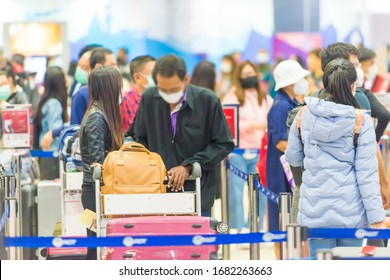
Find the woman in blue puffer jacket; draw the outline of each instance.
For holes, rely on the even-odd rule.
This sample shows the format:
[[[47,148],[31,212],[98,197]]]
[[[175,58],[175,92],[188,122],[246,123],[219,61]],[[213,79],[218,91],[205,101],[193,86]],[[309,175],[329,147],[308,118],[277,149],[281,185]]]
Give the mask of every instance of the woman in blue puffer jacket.
[[[355,87],[354,83],[357,77],[356,71],[352,63],[344,59],[335,59],[327,65],[324,72],[323,83],[329,95],[328,99],[322,100],[310,96],[305,99],[307,106],[301,115],[301,141],[298,134],[296,117],[290,129],[286,154],[286,160],[293,166],[303,166],[305,170],[302,177],[301,194],[299,204],[298,223],[309,228],[363,228],[367,227],[384,228],[383,222],[385,218],[380,192],[376,154],[375,132],[369,114],[364,114],[364,119],[357,142],[356,149],[354,143],[355,111],[359,106],[354,97]],[[362,240],[354,239],[309,239],[310,255],[314,257],[317,249],[325,249],[341,246],[362,246]]]

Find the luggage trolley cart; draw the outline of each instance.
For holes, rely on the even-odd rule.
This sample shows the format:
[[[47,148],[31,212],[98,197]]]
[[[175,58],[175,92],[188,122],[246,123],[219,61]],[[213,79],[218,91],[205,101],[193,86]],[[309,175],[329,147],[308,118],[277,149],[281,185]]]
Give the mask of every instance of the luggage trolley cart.
[[[0,125],[1,130],[0,141],[1,164],[5,167],[10,183],[9,188],[13,190],[7,193],[8,199],[6,204],[12,205],[9,215],[10,219],[8,219],[6,228],[11,229],[12,234],[7,235],[12,237],[31,236],[36,235],[36,206],[35,201],[36,189],[32,182],[27,182],[26,178],[26,169],[22,167],[22,159],[29,158],[29,150],[32,146],[33,142],[32,107],[30,104],[10,104],[1,106]],[[35,259],[35,249],[31,248],[26,248],[18,247],[9,249],[13,251],[11,259],[23,260],[24,259]]]
[[[82,182],[83,178],[83,172],[66,172],[64,166],[63,160],[60,155],[60,170],[61,192],[61,218],[62,232],[61,230],[63,236],[86,236],[86,232],[85,228],[80,221],[80,216],[84,210],[81,201]]]
[[[210,225],[211,230],[205,229],[198,234],[222,233],[227,232],[228,228],[226,224],[215,222],[205,217],[201,217],[201,168],[199,163],[193,163],[192,173],[187,180],[195,182],[195,190],[176,193],[150,194],[108,194],[102,195],[100,191],[101,169],[100,165],[95,167],[93,173],[93,179],[95,183],[96,205],[96,227],[97,237],[106,237],[115,222],[122,223],[127,223],[121,227],[128,228],[116,235],[142,235],[140,232],[128,230],[134,227],[133,223],[130,227],[129,219],[140,227],[144,227],[143,231],[144,235],[149,235],[147,223],[150,222],[149,225],[157,220],[160,225],[165,222],[181,224],[192,223],[184,220],[190,216],[197,216],[200,218],[193,218],[199,221],[206,220]],[[174,232],[165,230],[169,227],[161,226],[154,233],[163,235],[166,234],[172,235],[177,234],[192,234],[192,231],[186,232],[179,229]],[[202,258],[201,254],[192,254],[184,256],[178,253],[174,259],[183,259]],[[143,259],[135,257],[136,253],[130,253],[128,251],[121,255],[123,259]],[[150,216],[140,219],[136,217],[130,218],[124,218],[110,219],[109,216],[119,216],[117,215],[132,216]],[[98,259],[107,259],[107,252],[103,252],[98,246],[97,251]],[[215,251],[210,255],[209,259],[218,259],[218,245]],[[199,224],[192,224],[192,228],[199,228],[203,226]],[[158,255],[153,257],[149,255],[150,259],[160,259]],[[160,254],[161,259],[165,258]],[[145,251],[153,248],[149,247]],[[169,255],[173,255],[171,251]]]
[[[80,218],[84,210],[82,205],[81,198],[83,172],[66,172],[62,155],[59,156],[59,164],[61,188],[61,236],[82,237],[86,237],[86,230],[84,226],[80,221]],[[84,259],[87,252],[87,248],[47,248],[46,253],[46,260],[69,260]]]

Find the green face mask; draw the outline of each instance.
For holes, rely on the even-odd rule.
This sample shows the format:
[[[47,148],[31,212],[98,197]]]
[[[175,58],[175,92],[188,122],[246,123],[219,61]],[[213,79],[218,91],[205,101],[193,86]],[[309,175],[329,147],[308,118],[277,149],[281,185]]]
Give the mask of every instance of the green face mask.
[[[6,86],[0,86],[0,101],[6,101],[10,95],[10,86],[8,85],[4,85]]]
[[[75,74],[75,78],[77,82],[83,85],[86,85],[88,82],[88,76],[87,72],[86,72],[80,68],[78,67],[77,66]]]

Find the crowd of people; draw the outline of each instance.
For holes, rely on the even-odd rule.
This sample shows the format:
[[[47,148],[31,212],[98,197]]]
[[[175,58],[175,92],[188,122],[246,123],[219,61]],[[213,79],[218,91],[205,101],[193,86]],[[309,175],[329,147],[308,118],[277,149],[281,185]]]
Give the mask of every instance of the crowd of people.
[[[102,163],[108,152],[119,149],[126,135],[151,150],[160,154],[168,170],[170,191],[176,192],[182,189],[194,162],[200,163],[202,170],[202,215],[209,216],[220,187],[220,162],[226,158],[233,165],[246,173],[260,172],[260,168],[265,170],[266,179],[264,183],[273,193],[293,192],[280,159],[283,155],[291,166],[295,183],[293,208],[298,215],[293,219],[303,226],[350,228],[365,227],[384,228],[385,209],[390,207],[390,192],[388,179],[378,144],[390,120],[390,114],[366,85],[375,77],[375,52],[363,47],[357,48],[349,43],[334,43],[323,49],[315,49],[308,54],[307,65],[296,59],[278,60],[272,66],[267,51],[260,51],[256,61],[242,60],[235,54],[222,56],[218,74],[215,64],[209,61],[201,61],[190,75],[183,59],[175,55],[166,55],[157,59],[150,55],[139,56],[126,63],[127,49],[121,49],[117,58],[112,50],[99,45],[88,45],[80,51],[73,84],[69,88],[65,72],[58,66],[48,66],[41,88],[34,83],[34,73],[16,72],[17,56],[0,68],[0,102],[14,104],[32,104],[34,110],[35,148],[58,151],[58,136],[67,125],[81,124],[80,133],[81,155],[84,166],[83,172],[82,201],[84,208],[96,211],[91,170],[92,163]],[[243,233],[248,227],[243,198],[245,182],[231,171],[229,191],[230,228]],[[259,193],[260,230],[279,231],[279,208]],[[239,145],[235,147],[223,111],[223,104],[236,104],[239,108]],[[316,249],[340,246],[360,246],[362,241],[339,239],[310,240],[310,250],[313,257]],[[50,162],[45,165],[46,175],[49,180],[57,177],[58,173]],[[89,248],[88,258],[96,259],[96,251]],[[280,258],[280,248],[275,244],[276,257]],[[266,159],[259,165],[260,158]],[[95,235],[91,230],[88,235]]]

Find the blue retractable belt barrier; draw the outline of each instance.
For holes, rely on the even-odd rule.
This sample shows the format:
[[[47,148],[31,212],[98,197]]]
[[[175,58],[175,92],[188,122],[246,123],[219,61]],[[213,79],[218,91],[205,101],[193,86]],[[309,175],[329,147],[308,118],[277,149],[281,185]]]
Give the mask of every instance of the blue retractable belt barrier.
[[[260,152],[260,150],[258,149],[245,149],[235,148],[232,153],[237,154],[243,156],[241,155],[248,154],[257,154],[257,156]]]
[[[59,153],[55,151],[50,151],[34,150],[30,150],[30,154],[32,157],[45,158],[57,158],[59,157]]]
[[[279,196],[267,188],[262,185],[258,180],[255,180],[255,185],[268,199],[277,204],[278,204]],[[248,174],[240,170],[236,167],[235,166],[230,164],[229,167],[231,171],[242,179],[246,181],[248,180]]]
[[[43,247],[120,247],[126,246],[128,247],[137,246],[179,246],[208,245],[244,243],[279,242],[287,241],[286,232],[280,231],[273,231],[264,233],[232,234],[196,235],[154,236],[132,236],[110,237],[79,237],[81,238],[68,237],[4,237],[4,245],[7,247],[13,246],[20,247],[28,247],[32,248]],[[313,228],[308,230],[308,238],[344,238],[361,239],[365,238],[370,239],[390,239],[390,229],[377,230],[373,229],[360,229],[322,228]]]
[[[67,237],[8,237],[4,238],[4,245],[7,247],[13,246],[20,247],[28,247],[32,248],[43,247],[109,247],[116,247],[149,246],[176,246],[211,245],[223,244],[246,243],[275,242],[282,242],[286,241],[286,232],[275,231],[274,232],[260,233],[236,234],[197,235],[154,236],[145,236],[97,237],[83,237],[79,238]]]
[[[390,239],[390,229],[365,229],[347,228],[343,229],[337,228],[308,228],[308,238],[344,238],[363,239],[367,238],[368,239]]]

